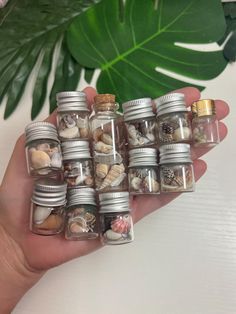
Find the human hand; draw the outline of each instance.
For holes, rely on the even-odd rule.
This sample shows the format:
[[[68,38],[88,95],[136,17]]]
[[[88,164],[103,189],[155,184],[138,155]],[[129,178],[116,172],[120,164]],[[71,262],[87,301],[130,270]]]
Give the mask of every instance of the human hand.
[[[29,231],[29,216],[30,202],[33,186],[33,179],[28,176],[25,157],[24,142],[24,135],[18,139],[4,177],[0,190],[0,268],[3,270],[0,275],[0,290],[4,291],[5,297],[0,295],[0,312],[8,311],[12,309],[25,292],[39,280],[46,270],[72,259],[89,253],[102,246],[99,240],[77,241],[67,241],[60,235],[46,237],[33,234]],[[151,212],[165,205],[174,199],[178,194],[164,194],[156,196],[135,196],[132,201],[133,215],[134,221],[136,222]],[[194,170],[197,181],[204,173],[206,169],[206,164],[197,158],[206,153],[208,149],[193,149],[194,160]],[[194,88],[185,88],[177,91],[185,94],[187,103],[189,105],[200,98],[200,94],[198,90]],[[217,113],[219,119],[223,119],[228,113],[228,106],[222,101],[216,101]],[[95,89],[87,88],[85,90],[90,106],[96,93]],[[220,122],[220,136],[221,140],[226,136],[227,130],[224,124]],[[55,124],[56,120],[56,114],[54,113],[46,120]]]

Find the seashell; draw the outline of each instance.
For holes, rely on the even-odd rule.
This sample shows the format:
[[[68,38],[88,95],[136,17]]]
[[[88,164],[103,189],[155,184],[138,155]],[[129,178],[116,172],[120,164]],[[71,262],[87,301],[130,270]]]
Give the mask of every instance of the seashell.
[[[113,139],[112,138],[109,134],[105,133],[103,133],[101,137],[101,141],[105,143],[105,144],[112,145],[113,143]]]
[[[36,150],[32,152],[31,157],[31,162],[32,166],[34,169],[38,169],[50,166],[51,160],[48,154],[44,152],[39,150]]]
[[[79,128],[80,137],[83,138],[87,138],[89,136],[89,132],[88,128]]]
[[[159,182],[154,179],[150,177],[146,177],[144,180],[144,184],[145,186],[148,190],[150,192],[156,193],[160,190],[160,186]]]
[[[134,138],[129,138],[129,143],[130,145],[135,146],[139,145],[139,142],[137,138],[133,139]]]
[[[33,220],[35,224],[40,224],[50,215],[53,208],[45,207],[41,206],[37,206],[34,211],[33,216]]]
[[[77,120],[77,127],[80,128],[86,128],[87,130],[88,121],[85,117],[84,119],[80,117],[78,117]]]
[[[69,228],[72,233],[74,233],[87,232],[88,230],[86,220],[82,217],[77,217],[76,219],[72,221]]]
[[[111,145],[106,144],[101,141],[100,141],[96,143],[95,146],[95,150],[98,152],[107,154],[112,152],[113,148]]]
[[[129,124],[127,129],[128,129],[129,138],[130,137],[134,139],[137,137],[137,131],[134,125],[130,124]]]
[[[112,231],[117,232],[115,233],[126,234],[130,231],[131,226],[130,222],[130,218],[129,215],[125,215],[125,216],[117,218],[116,220],[112,221],[111,226]]]
[[[126,173],[122,173],[122,175],[121,173],[119,177],[118,177],[113,181],[112,181],[110,185],[112,186],[110,187],[114,187],[120,185],[122,181],[123,181],[126,176]]]
[[[114,232],[114,231],[110,229],[106,231],[103,235],[107,240],[116,241],[120,240],[121,238],[122,240],[122,235],[119,233]]]
[[[93,138],[95,142],[101,141],[100,140],[103,133],[103,130],[100,128],[98,128],[94,130],[93,134]]]
[[[175,141],[186,140],[191,138],[191,132],[190,128],[186,127],[182,127],[184,128],[177,128],[174,133],[173,136],[173,137]]]
[[[86,215],[85,213],[84,218],[88,224],[92,224],[96,221],[96,217],[92,214],[90,212],[86,212]]]
[[[47,153],[50,157],[51,158],[53,154],[59,152],[59,150],[57,146],[56,146],[52,148],[50,148],[47,152]]]
[[[50,214],[47,219],[42,222],[44,223],[38,224],[37,223],[37,228],[40,229],[54,230],[54,229],[58,230],[62,227],[63,221],[62,217],[58,215]]]
[[[93,186],[94,182],[93,178],[91,176],[87,176],[85,180],[84,179],[84,183],[88,186]]]
[[[65,123],[66,127],[68,128],[72,128],[76,126],[76,121],[70,116],[72,115],[64,115],[63,118],[62,118]]]
[[[36,151],[36,148],[32,147],[30,148],[29,148],[28,152],[31,157],[32,153],[32,152]]]
[[[63,130],[59,131],[59,136],[63,138],[71,139],[76,137],[79,136],[79,129],[75,126],[71,128],[67,128]]]
[[[123,164],[119,164],[121,165],[113,165],[109,171],[102,184],[100,188],[101,189],[105,188],[106,187],[111,185],[113,181],[117,179],[123,172],[124,174],[125,169]]]
[[[84,209],[86,208],[80,207],[79,208],[75,208],[73,211],[73,215],[75,216],[79,215],[84,214],[86,210]]]
[[[100,163],[96,165],[96,173],[97,177],[102,178],[102,179],[106,177],[107,173],[108,173],[109,167],[107,164],[102,164]]]
[[[134,177],[131,181],[131,187],[135,190],[139,190],[141,186],[142,180],[142,179],[138,177]]]
[[[84,182],[87,177],[86,176],[82,174],[82,175],[77,177],[75,180],[75,184],[78,185]]]
[[[60,168],[62,167],[62,157],[60,153],[58,152],[56,152],[52,155],[51,160],[51,167]]]
[[[36,149],[42,151],[46,152],[50,151],[50,145],[47,143],[41,143],[43,144],[38,144],[36,148],[38,148]]]
[[[151,142],[155,141],[155,137],[152,133],[148,133],[145,135],[147,139]]]

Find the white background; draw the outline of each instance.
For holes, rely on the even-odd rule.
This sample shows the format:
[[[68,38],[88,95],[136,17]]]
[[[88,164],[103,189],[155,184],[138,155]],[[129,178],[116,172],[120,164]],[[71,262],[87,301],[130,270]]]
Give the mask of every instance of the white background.
[[[236,129],[236,65],[229,65],[223,73],[216,79],[205,83],[207,87],[201,95],[205,98],[225,99],[230,105],[231,112],[225,121],[229,130],[228,137],[216,148],[203,157],[208,164],[208,171],[198,183],[196,193],[184,194],[170,204],[150,215],[137,224],[135,228],[135,243],[121,246],[108,247],[82,258],[67,263],[48,272],[39,283],[26,294],[13,312],[17,314],[123,314],[236,314],[236,182],[236,151],[235,147]],[[7,121],[3,121],[4,103],[0,106],[0,181],[2,177],[16,139],[23,130],[25,125],[30,122],[31,96],[31,87],[29,86],[17,110]],[[45,118],[48,111],[48,104],[44,108],[37,120]]]

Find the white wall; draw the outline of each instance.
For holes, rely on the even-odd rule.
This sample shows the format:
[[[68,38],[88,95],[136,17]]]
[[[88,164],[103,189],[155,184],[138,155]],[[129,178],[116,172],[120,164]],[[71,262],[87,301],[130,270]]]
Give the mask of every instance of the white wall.
[[[208,171],[197,185],[197,192],[183,195],[170,204],[142,220],[135,228],[135,234],[136,238],[133,244],[115,247],[107,247],[88,256],[70,262],[48,272],[42,280],[23,298],[14,311],[15,314],[68,314],[202,314],[236,314],[236,195],[235,191],[236,157],[235,141],[236,133],[236,64],[228,66],[226,70],[216,79],[207,83],[207,87],[202,97],[224,99],[230,104],[231,112],[225,121],[229,129],[229,134],[226,140],[203,158],[208,164]],[[1,179],[15,141],[18,135],[29,121],[30,113],[30,87],[25,94],[19,108],[6,122],[2,120],[4,104],[0,108],[0,154],[1,158],[0,175]],[[38,119],[44,118],[47,114],[48,109],[46,105]]]

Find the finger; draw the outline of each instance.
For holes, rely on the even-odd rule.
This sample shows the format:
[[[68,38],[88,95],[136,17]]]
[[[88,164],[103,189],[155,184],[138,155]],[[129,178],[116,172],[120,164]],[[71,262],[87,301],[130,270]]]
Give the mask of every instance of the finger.
[[[193,160],[197,159],[205,154],[214,148],[214,146],[212,147],[192,147],[191,150],[191,155]],[[223,141],[224,139],[227,135],[227,129],[226,125],[222,122],[219,122],[219,133],[220,141]]]
[[[215,100],[216,112],[217,119],[220,120],[224,119],[229,113],[229,107],[227,103],[221,100]]]
[[[133,213],[134,222],[136,222],[152,212],[166,205],[172,201],[182,193],[170,193],[168,194],[162,194],[155,196],[148,195],[140,196],[135,196],[132,203]],[[207,166],[205,162],[201,160],[197,160],[193,163],[195,179],[197,182],[205,172],[207,168]]]
[[[195,101],[199,100],[201,96],[201,94],[199,90],[197,88],[193,87],[186,87],[176,90],[175,90],[170,93],[181,93],[185,95],[185,99],[187,106],[189,106]]]

